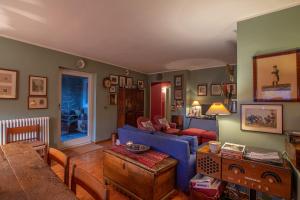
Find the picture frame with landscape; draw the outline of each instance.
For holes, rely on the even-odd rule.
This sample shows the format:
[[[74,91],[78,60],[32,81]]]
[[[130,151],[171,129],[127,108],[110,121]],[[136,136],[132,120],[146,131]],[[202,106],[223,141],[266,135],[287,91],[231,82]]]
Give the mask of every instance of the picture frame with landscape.
[[[183,98],[183,90],[181,89],[175,89],[174,92],[174,99],[177,100],[182,100]]]
[[[241,116],[240,114],[241,120],[241,130],[245,131],[262,132],[267,133],[282,134],[283,132],[283,105],[281,104],[241,104]]]
[[[198,84],[197,87],[197,96],[207,96],[207,84]]]
[[[47,109],[48,107],[48,98],[45,96],[28,96],[28,109]]]
[[[17,99],[18,85],[18,72],[19,71],[0,68],[0,99]]]
[[[211,92],[211,96],[221,96],[222,94],[222,88],[221,84],[211,84],[210,87]]]
[[[42,76],[38,76],[30,75],[29,78],[29,95],[32,96],[47,96],[47,77]]]
[[[291,50],[273,53],[254,56],[253,59],[253,77],[254,101],[259,102],[300,102],[300,95],[299,91],[300,87],[300,49],[294,49],[296,50]]]

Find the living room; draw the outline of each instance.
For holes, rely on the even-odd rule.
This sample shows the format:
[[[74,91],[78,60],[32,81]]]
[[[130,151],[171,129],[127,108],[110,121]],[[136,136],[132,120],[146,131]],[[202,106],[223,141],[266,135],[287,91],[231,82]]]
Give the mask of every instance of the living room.
[[[210,1],[172,2],[168,1],[148,2],[110,1],[70,2],[28,0],[16,1],[5,0],[0,2],[0,121],[1,169],[0,199],[95,199],[249,199],[300,199],[299,148],[299,90],[300,29],[299,25],[300,9],[299,0],[237,1],[216,2]],[[212,181],[219,186],[213,189],[201,186],[205,181]],[[243,152],[228,153],[228,145]],[[16,133],[30,127],[22,136],[9,136]],[[261,157],[272,157],[272,162],[261,161]],[[267,151],[249,151],[253,148],[262,148]],[[251,160],[247,155],[260,158]],[[79,179],[82,174],[86,182]],[[29,174],[24,176],[23,170]]]

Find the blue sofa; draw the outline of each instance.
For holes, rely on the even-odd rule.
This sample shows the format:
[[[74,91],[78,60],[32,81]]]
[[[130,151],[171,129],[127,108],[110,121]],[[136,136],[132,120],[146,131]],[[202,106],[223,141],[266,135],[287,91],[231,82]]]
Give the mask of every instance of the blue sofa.
[[[132,141],[135,143],[143,144],[149,146],[154,150],[160,151],[169,155],[178,161],[177,168],[176,181],[178,189],[188,193],[189,183],[190,179],[196,174],[196,153],[198,145],[197,137],[191,136],[179,136],[171,135],[160,132],[154,132],[144,131],[128,125],[126,125],[122,128],[118,128],[118,133],[119,139],[121,144],[124,144],[128,141]]]

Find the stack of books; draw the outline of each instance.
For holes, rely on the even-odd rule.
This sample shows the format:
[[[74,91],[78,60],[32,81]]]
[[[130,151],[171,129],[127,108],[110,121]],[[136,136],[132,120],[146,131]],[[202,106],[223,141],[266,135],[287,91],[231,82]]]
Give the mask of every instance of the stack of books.
[[[294,144],[300,144],[300,131],[286,131],[286,134],[288,138],[288,142]]]
[[[242,145],[230,143],[226,143],[222,146],[221,151],[221,153],[222,157],[227,158],[242,159],[245,151],[245,145]]]
[[[200,174],[196,174],[191,180],[190,183],[191,187],[191,191],[192,193],[197,192],[199,194],[192,198],[193,199],[219,199],[223,189],[222,181],[221,181],[217,179]],[[193,194],[190,196],[194,196]],[[199,195],[200,192],[201,195]]]

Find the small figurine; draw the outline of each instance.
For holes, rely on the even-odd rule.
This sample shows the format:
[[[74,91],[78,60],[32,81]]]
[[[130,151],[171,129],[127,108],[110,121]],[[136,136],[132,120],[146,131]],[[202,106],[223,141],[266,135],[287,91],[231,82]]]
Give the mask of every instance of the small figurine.
[[[273,67],[273,71],[271,73],[273,77],[273,82],[272,83],[273,87],[279,86],[278,85],[280,79],[279,74],[279,68],[278,70],[277,65],[274,65]]]

